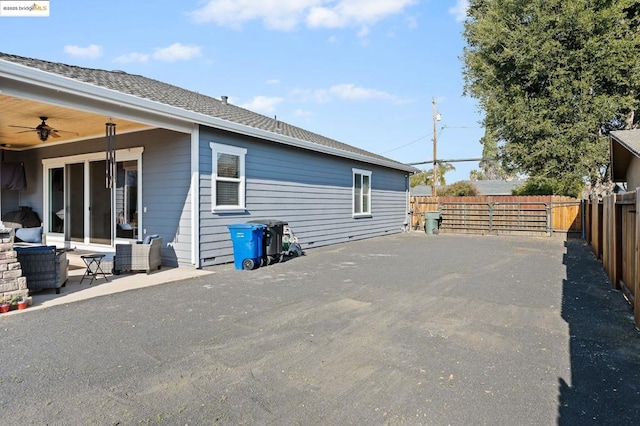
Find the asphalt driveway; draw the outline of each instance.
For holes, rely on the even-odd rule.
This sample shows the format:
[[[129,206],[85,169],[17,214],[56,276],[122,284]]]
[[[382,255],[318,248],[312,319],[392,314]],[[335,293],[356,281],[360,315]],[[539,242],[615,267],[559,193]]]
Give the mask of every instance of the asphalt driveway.
[[[443,235],[432,236],[414,232],[310,250],[303,257],[251,271],[235,271],[231,265],[216,267],[211,275],[13,315],[0,316],[0,417],[5,424],[63,424],[384,425],[514,425],[637,424],[640,414],[640,338],[630,310],[619,292],[613,291],[597,260],[581,240]]]

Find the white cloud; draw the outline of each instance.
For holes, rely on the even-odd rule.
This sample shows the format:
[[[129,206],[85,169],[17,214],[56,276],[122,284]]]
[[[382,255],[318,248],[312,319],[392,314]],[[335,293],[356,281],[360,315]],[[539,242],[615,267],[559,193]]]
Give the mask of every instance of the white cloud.
[[[291,94],[295,99],[295,100],[299,102],[328,103],[331,99],[329,92],[325,89],[317,89],[313,90],[309,89],[296,89],[291,92]]]
[[[456,6],[449,8],[449,13],[455,16],[456,21],[461,22],[465,21],[468,7],[469,7],[469,0],[457,0]]]
[[[331,94],[340,99],[352,101],[369,100],[371,99],[388,100],[395,102],[400,102],[399,98],[387,92],[374,89],[363,88],[352,84],[341,84],[332,86],[329,90]]]
[[[89,58],[97,58],[103,55],[103,51],[102,47],[94,44],[85,47],[81,47],[76,45],[68,45],[64,47],[64,52],[73,56]]]
[[[309,12],[307,19],[307,26],[314,28],[342,28],[355,25],[369,24],[373,24],[389,16],[400,13],[406,8],[416,2],[416,0],[341,0],[337,2],[324,1],[322,6],[313,7]]]
[[[135,62],[140,63],[144,63],[148,62],[149,58],[148,54],[133,52],[128,54],[122,55],[116,58],[115,61],[121,63],[130,63]]]
[[[307,10],[311,7],[322,4],[325,0],[209,0],[205,5],[189,14],[196,22],[205,23],[214,23],[221,26],[240,28],[246,21],[261,20],[267,28],[286,31],[293,30],[302,20]]]
[[[360,31],[358,32],[357,36],[360,38],[364,38],[368,36],[370,31],[369,31],[368,27],[362,27]]]
[[[415,4],[419,0],[259,0],[208,0],[205,5],[189,14],[194,21],[201,23],[214,23],[218,25],[239,29],[246,23],[255,20],[262,21],[266,28],[284,31],[291,31],[301,25],[306,25],[311,28],[342,28],[354,26],[371,25],[389,16],[401,13],[409,6]]]
[[[280,97],[276,97],[256,96],[249,102],[241,105],[241,107],[260,113],[265,114],[269,114],[275,111],[276,107],[279,103],[283,102],[284,99]]]
[[[313,115],[313,112],[304,110],[298,109],[294,111],[293,115],[297,117],[309,117]]]
[[[266,84],[271,85],[276,85],[280,83],[281,82],[277,79],[270,79],[266,81]]]
[[[398,105],[407,103],[411,100],[404,99],[390,93],[380,90],[361,87],[351,84],[346,83],[335,85],[327,89],[297,89],[291,92],[292,97],[298,102],[327,103],[335,99],[346,101],[385,100]]]
[[[198,46],[188,45],[184,45],[180,43],[175,43],[167,47],[161,48],[157,48],[152,55],[153,59],[160,60],[158,61],[172,62],[188,60],[201,56],[201,48]]]

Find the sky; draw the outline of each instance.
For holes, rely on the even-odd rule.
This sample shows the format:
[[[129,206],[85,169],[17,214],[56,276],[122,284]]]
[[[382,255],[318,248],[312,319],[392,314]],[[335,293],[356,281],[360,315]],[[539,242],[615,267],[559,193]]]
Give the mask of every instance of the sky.
[[[339,141],[406,163],[433,161],[434,99],[440,120],[436,122],[437,160],[481,158],[482,116],[475,99],[463,95],[464,84],[462,55],[465,44],[462,32],[468,0],[253,0],[95,1],[49,0],[47,16],[0,16],[0,52],[91,68],[118,70],[141,75],[214,97],[229,96],[229,102]],[[478,168],[478,162],[456,162],[454,171],[446,174],[447,183],[469,179],[469,171]],[[432,164],[415,166],[429,170]]]

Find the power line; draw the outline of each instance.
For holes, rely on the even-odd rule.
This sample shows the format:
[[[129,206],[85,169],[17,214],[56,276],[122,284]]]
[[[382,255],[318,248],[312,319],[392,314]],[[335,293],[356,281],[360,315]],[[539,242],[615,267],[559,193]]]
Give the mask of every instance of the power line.
[[[380,154],[384,154],[395,151],[402,148],[406,147],[422,140],[426,138],[432,136],[430,135],[425,135],[413,141],[398,147],[383,152]]]
[[[497,161],[497,158],[467,158],[465,159],[437,159],[436,162],[439,163],[447,163],[462,162],[485,161],[489,162],[493,161]],[[404,163],[407,165],[412,165],[410,166],[425,164],[429,164],[434,163],[434,160],[428,160],[426,161],[417,162],[409,163]]]
[[[401,149],[428,138],[433,136],[433,134],[428,134],[430,135],[425,135],[418,138],[410,142],[400,146],[391,149],[386,151],[381,152],[382,155]],[[482,127],[476,126],[447,126],[445,125],[440,128],[438,132],[438,136],[440,136],[445,128],[448,129],[476,129]]]
[[[430,135],[425,135],[413,141],[395,148],[380,153],[384,154],[395,151],[402,148],[406,147],[422,140],[433,136],[433,134],[428,134]],[[441,134],[444,129],[445,126],[442,126],[439,131],[438,133]]]

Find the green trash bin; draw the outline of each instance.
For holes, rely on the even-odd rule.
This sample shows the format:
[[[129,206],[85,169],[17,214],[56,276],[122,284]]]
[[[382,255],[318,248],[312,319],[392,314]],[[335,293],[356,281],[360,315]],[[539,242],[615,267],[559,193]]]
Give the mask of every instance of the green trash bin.
[[[441,218],[441,211],[431,211],[425,213],[425,232],[428,234],[438,234],[439,222]]]

